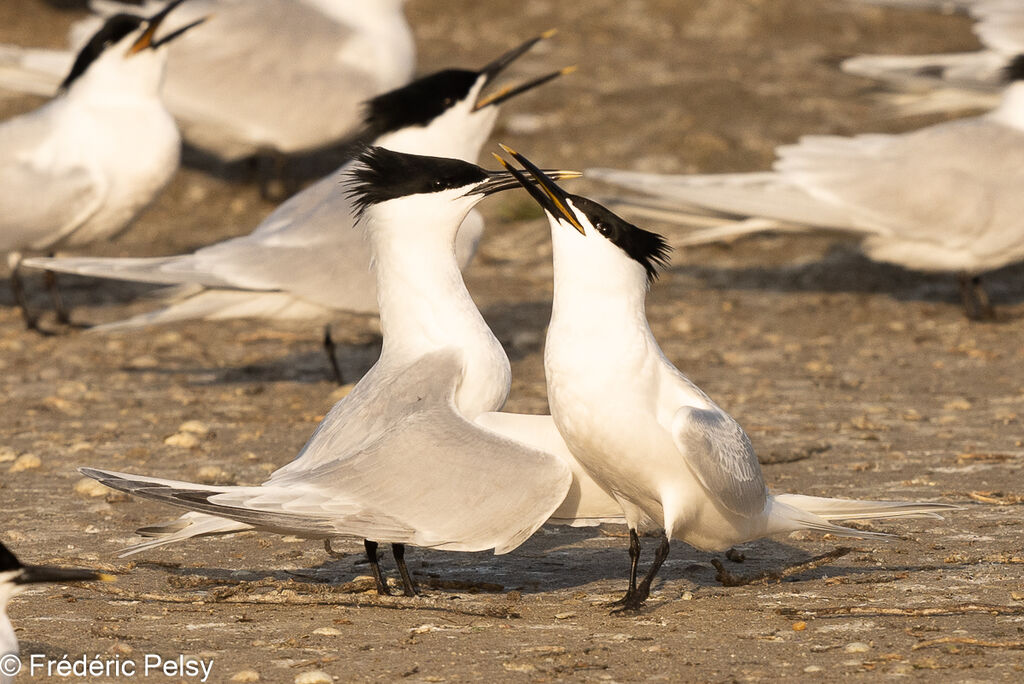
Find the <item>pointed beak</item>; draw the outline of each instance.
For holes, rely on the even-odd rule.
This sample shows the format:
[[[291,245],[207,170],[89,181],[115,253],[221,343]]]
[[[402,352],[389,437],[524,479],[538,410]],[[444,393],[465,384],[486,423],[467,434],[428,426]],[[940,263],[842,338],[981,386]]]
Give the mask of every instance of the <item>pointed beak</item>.
[[[563,191],[546,172],[535,165],[526,158],[505,145],[501,145],[502,149],[510,155],[528,171],[532,180],[508,164],[503,158],[496,154],[494,156],[520,183],[549,215],[566,220],[579,232],[584,235],[586,231],[568,204],[568,194]]]
[[[577,70],[577,66],[573,65],[547,74],[519,85],[513,86],[507,86],[489,95],[478,101],[473,110],[476,111],[488,106],[496,106],[514,97],[546,83],[560,76],[570,74]]]
[[[532,186],[529,180],[516,170],[506,166],[507,171],[488,171],[489,178],[469,192],[476,194],[488,195],[525,185],[531,190]],[[582,172],[571,170],[546,170],[546,174],[559,179],[568,179],[582,177]]]
[[[134,55],[147,48],[155,49],[179,36],[193,27],[205,21],[205,17],[176,30],[158,41],[154,40],[155,33],[166,18],[175,8],[186,0],[175,0],[167,5],[159,12],[147,20],[147,28],[128,50],[128,55]]]
[[[513,62],[527,52],[535,45],[543,40],[549,39],[557,33],[557,29],[551,29],[527,41],[502,55],[481,69],[479,73],[485,77],[485,86],[489,84]],[[474,111],[490,105],[495,105],[549,81],[558,76],[575,70],[575,66],[550,73],[519,86],[510,86],[484,98],[475,105]]]
[[[59,568],[47,566],[24,566],[20,575],[14,578],[15,584],[56,583],[63,583],[89,581],[102,581],[107,582],[114,581],[115,577],[111,575],[89,570],[69,568]]]

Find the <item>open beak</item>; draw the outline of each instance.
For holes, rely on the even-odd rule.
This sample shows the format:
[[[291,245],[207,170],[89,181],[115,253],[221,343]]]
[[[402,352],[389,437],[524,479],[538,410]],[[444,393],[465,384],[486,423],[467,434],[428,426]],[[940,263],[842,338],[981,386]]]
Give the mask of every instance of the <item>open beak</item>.
[[[559,76],[569,74],[576,71],[577,67],[573,65],[554,71],[532,80],[516,86],[507,86],[489,95],[478,101],[473,110],[476,111],[488,106],[492,106],[500,104],[511,98],[544,84]]]
[[[576,66],[570,66],[547,74],[538,78],[517,86],[509,86],[501,89],[485,97],[476,103],[474,111],[481,109],[487,106],[499,104],[513,97],[545,83],[561,75],[570,73],[575,70]],[[551,29],[525,42],[519,46],[507,52],[483,68],[479,73],[485,76],[485,86],[489,84],[514,61],[527,52],[535,45],[542,40],[548,39],[557,33],[557,29]]]
[[[529,190],[534,189],[529,179],[526,178],[519,172],[506,166],[507,171],[488,171],[489,178],[481,184],[475,187],[471,192],[475,194],[489,195],[524,185]],[[544,173],[559,179],[568,179],[582,177],[582,172],[570,170],[548,170]]]
[[[101,581],[108,582],[116,580],[114,576],[89,570],[69,568],[59,568],[47,566],[24,566],[20,575],[14,578],[15,584],[56,583],[63,583],[87,581]]]
[[[528,171],[532,180],[508,164],[501,156],[494,154],[495,158],[503,165],[508,172],[516,178],[546,212],[557,218],[562,218],[569,222],[578,232],[585,235],[585,230],[569,206],[568,201],[568,194],[563,191],[546,172],[535,165],[522,155],[502,144],[502,149],[510,155]]]
[[[144,32],[132,45],[128,51],[128,55],[133,55],[147,48],[155,49],[171,41],[190,29],[202,23],[207,17],[202,18],[180,28],[159,40],[154,40],[155,33],[171,11],[186,0],[174,0],[152,17],[147,20],[148,25]]]

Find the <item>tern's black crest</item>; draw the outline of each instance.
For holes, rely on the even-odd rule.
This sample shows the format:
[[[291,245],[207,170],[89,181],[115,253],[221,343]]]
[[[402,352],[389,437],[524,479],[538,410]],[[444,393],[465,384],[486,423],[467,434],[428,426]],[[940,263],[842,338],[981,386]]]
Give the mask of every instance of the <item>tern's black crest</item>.
[[[657,278],[660,269],[668,265],[668,256],[671,249],[663,237],[656,233],[647,231],[627,222],[596,202],[581,196],[569,195],[574,206],[586,215],[593,226],[605,237],[621,249],[631,258],[644,267],[649,283]]]
[[[352,199],[357,218],[368,207],[381,202],[410,195],[437,192],[481,182],[488,178],[487,172],[475,165],[461,160],[415,155],[396,152],[380,147],[371,147],[358,157],[356,165],[351,174],[348,195]]]
[[[1003,80],[1008,83],[1024,80],[1024,53],[1013,58],[1003,71]]]
[[[459,101],[465,98],[480,76],[475,71],[448,69],[420,78],[405,86],[388,92],[369,100],[366,104],[365,122],[368,134],[374,137],[409,126],[425,126]]]
[[[60,90],[66,89],[85,72],[92,63],[108,48],[139,28],[146,19],[142,17],[128,14],[118,14],[109,18],[100,29],[79,52],[70,72],[61,84]]]
[[[0,544],[0,572],[4,572],[19,569],[23,567],[18,558],[1,543]]]

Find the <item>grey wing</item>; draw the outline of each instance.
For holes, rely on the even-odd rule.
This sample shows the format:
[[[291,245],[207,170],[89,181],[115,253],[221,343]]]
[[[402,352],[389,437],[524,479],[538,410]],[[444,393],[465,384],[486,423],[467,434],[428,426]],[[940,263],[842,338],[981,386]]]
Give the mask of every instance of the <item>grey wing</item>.
[[[550,517],[565,498],[573,477],[568,467],[557,458],[472,424],[457,412],[452,399],[461,375],[457,354],[445,351],[429,355],[384,379],[379,372],[359,383],[374,386],[357,394],[358,387],[342,402],[359,406],[338,406],[330,413],[297,460],[272,476],[266,486],[304,485],[378,511],[415,532],[410,538],[393,540],[450,550],[475,551],[493,548],[501,554],[517,547]]]
[[[728,510],[739,515],[752,516],[763,512],[767,499],[767,491],[759,463],[748,437],[736,421],[720,410],[710,410],[684,406],[677,411],[672,422],[672,435],[674,443],[703,486]]]
[[[1024,176],[1024,134],[982,117],[941,124],[899,136],[869,135],[852,138],[812,137],[802,139],[798,145],[780,148],[777,170],[807,192],[848,212],[852,228],[866,232],[923,240],[933,239],[950,248],[959,244],[968,250],[980,234],[1016,224],[1024,208],[1024,196],[1018,191]]]

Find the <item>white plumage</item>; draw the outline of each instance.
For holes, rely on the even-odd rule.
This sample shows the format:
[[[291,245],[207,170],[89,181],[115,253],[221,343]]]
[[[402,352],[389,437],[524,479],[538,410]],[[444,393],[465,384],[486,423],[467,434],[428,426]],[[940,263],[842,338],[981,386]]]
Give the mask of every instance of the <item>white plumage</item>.
[[[655,340],[644,313],[648,284],[667,257],[667,245],[661,237],[633,226],[591,200],[565,193],[524,157],[510,151],[541,184],[540,190],[527,186],[548,215],[553,243],[554,295],[544,359],[549,403],[554,421],[568,448],[589,475],[619,502],[634,537],[633,580],[623,604],[635,610],[647,596],[652,578],[669,550],[669,539],[677,539],[704,550],[719,550],[767,535],[807,529],[845,536],[873,537],[878,535],[835,525],[831,520],[932,515],[950,505],[836,500],[769,493],[751,443],[739,424],[670,363]],[[640,551],[636,531],[652,525],[667,534],[647,578],[638,589],[635,585],[635,570]]]

